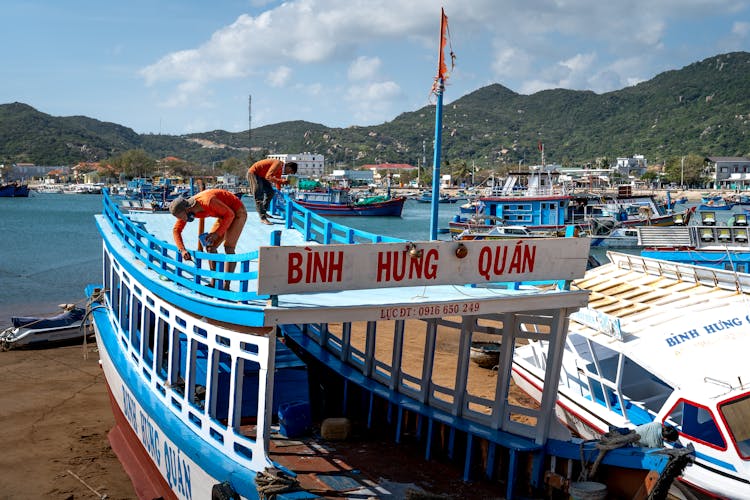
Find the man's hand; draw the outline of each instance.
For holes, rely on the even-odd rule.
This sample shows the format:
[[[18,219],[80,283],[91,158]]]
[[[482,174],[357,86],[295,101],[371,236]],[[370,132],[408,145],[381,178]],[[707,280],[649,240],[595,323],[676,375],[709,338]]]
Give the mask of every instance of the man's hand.
[[[192,259],[192,257],[189,251],[185,250],[184,249],[181,253],[181,254],[183,261],[191,261]]]
[[[213,232],[207,235],[205,239],[206,239],[206,245],[207,249],[215,249],[216,247],[216,243],[219,239],[217,234]]]

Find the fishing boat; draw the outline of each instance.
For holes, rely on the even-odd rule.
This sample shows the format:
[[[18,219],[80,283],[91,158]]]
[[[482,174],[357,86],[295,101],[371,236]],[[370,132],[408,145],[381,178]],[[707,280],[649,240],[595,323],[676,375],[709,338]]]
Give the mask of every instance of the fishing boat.
[[[445,203],[452,204],[457,202],[460,199],[448,193],[439,193],[438,199],[438,203],[444,204]],[[424,191],[416,198],[415,198],[417,202],[422,203],[432,203],[432,193],[429,191]]]
[[[603,235],[590,235],[591,247],[610,248],[639,248],[638,229],[633,227],[616,227],[609,232],[609,234]]]
[[[78,338],[84,335],[81,326],[85,316],[85,309],[72,304],[60,304],[61,312],[51,316],[11,317],[11,326],[0,332],[0,350],[5,350],[32,345],[36,346]]]
[[[695,209],[692,207],[684,212],[674,212],[666,209],[664,204],[658,201],[652,196],[634,196],[629,189],[620,189],[616,196],[604,197],[584,193],[575,195],[559,192],[545,184],[543,176],[533,175],[528,178],[528,185],[524,191],[515,191],[516,183],[505,182],[512,188],[499,194],[483,195],[474,200],[475,213],[467,213],[463,207],[449,223],[451,233],[457,234],[467,229],[488,230],[497,225],[521,225],[533,230],[564,231],[565,226],[574,225],[583,233],[605,235],[616,227],[655,226],[668,226],[687,222]]]
[[[115,420],[109,439],[141,498],[261,498],[271,488],[297,498],[353,496],[376,497],[392,495],[365,466],[355,468],[315,435],[337,439],[334,447],[345,447],[351,421],[367,429],[387,429],[397,444],[407,436],[424,449],[418,458],[402,453],[397,460],[418,460],[423,471],[436,456],[449,456],[466,480],[492,481],[499,495],[511,499],[532,490],[576,491],[597,456],[596,482],[615,494],[634,494],[650,472],[670,482],[670,458],[633,447],[612,449],[600,461],[597,443],[571,439],[553,419],[555,389],[543,393],[541,406],[522,407],[509,394],[512,351],[516,340],[536,338],[543,330],[551,342],[547,377],[554,382],[559,375],[556,352],[565,340],[568,315],[587,304],[588,293],[559,286],[584,274],[589,246],[581,237],[527,240],[410,242],[344,227],[301,206],[292,199],[274,200],[271,210],[284,224],[267,226],[250,219],[233,255],[192,252],[192,261],[185,261],[172,241],[173,216],[159,213],[126,213],[104,192],[102,212],[95,220],[103,241],[103,281],[88,287],[89,307]],[[500,361],[493,371],[471,362],[471,343],[479,340],[501,342]],[[197,248],[199,234],[183,234],[188,248]],[[627,484],[606,480],[628,470]],[[525,287],[518,283],[541,280],[553,286]],[[229,261],[236,263],[236,272],[224,272]]]
[[[28,185],[15,182],[0,185],[0,197],[28,197],[30,190]]]
[[[711,212],[701,212],[702,223],[684,227],[662,228],[638,228],[640,252],[641,256],[674,262],[745,273],[750,272],[750,232],[746,213],[737,213],[724,224],[716,225],[715,213]]]
[[[729,202],[721,198],[717,200],[709,200],[705,203],[701,203],[698,207],[699,210],[726,211],[730,211],[735,205],[735,202]]]
[[[301,190],[296,192],[295,202],[319,215],[328,216],[384,216],[401,217],[406,197],[401,196],[395,197],[390,196],[390,192],[382,196],[357,196],[350,189],[329,187],[324,189],[314,190]]]
[[[678,429],[681,444],[695,447],[696,463],[686,469],[677,488],[721,498],[750,499],[750,434],[747,423],[750,419],[750,367],[745,358],[750,346],[750,275],[610,252],[609,263],[588,271],[584,278],[573,281],[571,288],[591,293],[589,305],[571,315],[568,335],[562,355],[562,373],[558,383],[557,415],[564,423],[583,437],[594,438],[608,431],[611,426],[629,428],[653,421],[664,422]],[[547,339],[538,339],[515,349],[513,378],[524,391],[537,398],[541,389],[547,387],[543,371],[547,363],[542,354]]]
[[[485,231],[473,229],[467,229],[455,236],[454,239],[459,240],[505,239],[534,238],[556,237],[560,236],[557,232],[543,231],[534,231],[530,230],[524,226],[495,226],[490,229]]]

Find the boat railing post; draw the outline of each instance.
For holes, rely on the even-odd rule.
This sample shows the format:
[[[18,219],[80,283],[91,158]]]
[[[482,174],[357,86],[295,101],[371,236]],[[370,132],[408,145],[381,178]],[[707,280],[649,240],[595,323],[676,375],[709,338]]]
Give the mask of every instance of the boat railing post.
[[[273,230],[270,235],[270,240],[269,244],[272,246],[281,246],[281,241],[282,231],[278,230]],[[268,302],[269,306],[275,307],[278,306],[278,295],[272,295]]]

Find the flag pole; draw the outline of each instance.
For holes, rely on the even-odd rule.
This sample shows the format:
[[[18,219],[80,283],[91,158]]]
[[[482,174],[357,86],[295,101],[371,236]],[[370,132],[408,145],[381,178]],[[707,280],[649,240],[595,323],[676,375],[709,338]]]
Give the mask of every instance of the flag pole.
[[[438,79],[436,93],[437,99],[436,108],[435,131],[434,147],[433,170],[432,186],[430,240],[437,240],[438,211],[440,191],[440,169],[441,147],[442,113],[442,106],[444,87],[443,78]]]
[[[447,71],[444,56],[444,51],[447,33],[447,17],[443,9],[441,9],[441,21],[439,51],[438,64],[438,72],[433,90],[436,96],[436,110],[433,167],[431,210],[430,237],[432,241],[437,240],[438,228],[438,211],[440,192],[440,167],[442,120],[442,109],[445,78]]]

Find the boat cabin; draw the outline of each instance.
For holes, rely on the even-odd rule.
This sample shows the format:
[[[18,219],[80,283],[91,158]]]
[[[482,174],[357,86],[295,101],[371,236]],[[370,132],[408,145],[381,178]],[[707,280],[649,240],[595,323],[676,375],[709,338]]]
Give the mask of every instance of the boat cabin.
[[[610,426],[631,428],[654,421],[666,422],[678,430],[681,444],[695,446],[697,462],[685,470],[684,481],[702,490],[730,498],[747,498],[750,475],[750,368],[746,360],[750,345],[750,319],[747,302],[750,291],[750,275],[686,265],[609,252],[610,263],[588,271],[585,278],[573,282],[572,287],[591,292],[589,306],[572,314],[563,357],[563,366],[558,388],[558,414],[568,426],[586,438],[594,438],[608,430]],[[533,344],[517,348],[514,361],[520,382],[532,380],[546,362]]]

